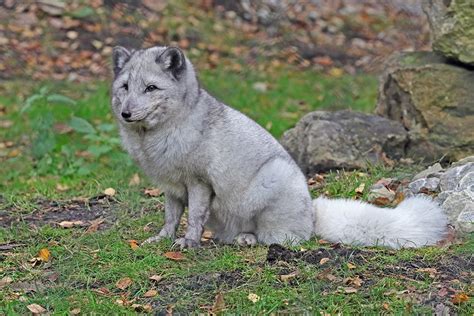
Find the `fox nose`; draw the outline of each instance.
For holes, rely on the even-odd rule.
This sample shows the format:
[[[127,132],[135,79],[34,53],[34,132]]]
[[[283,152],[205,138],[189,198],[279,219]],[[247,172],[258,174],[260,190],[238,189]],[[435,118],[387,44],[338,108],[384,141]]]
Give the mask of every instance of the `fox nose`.
[[[122,113],[121,111],[121,116],[125,119],[127,119],[131,117],[131,113],[127,111],[123,111]]]

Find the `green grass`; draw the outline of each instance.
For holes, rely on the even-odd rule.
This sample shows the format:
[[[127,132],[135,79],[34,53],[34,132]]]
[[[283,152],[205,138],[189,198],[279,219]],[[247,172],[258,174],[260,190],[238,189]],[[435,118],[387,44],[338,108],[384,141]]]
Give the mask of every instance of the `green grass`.
[[[20,247],[0,252],[0,278],[12,277],[12,283],[0,289],[0,313],[11,315],[28,313],[27,305],[37,303],[53,314],[67,314],[78,307],[82,314],[126,314],[135,312],[132,304],[150,304],[154,312],[163,312],[168,308],[180,313],[207,312],[214,303],[216,294],[222,294],[227,312],[235,314],[308,313],[353,314],[406,313],[431,313],[430,306],[416,301],[414,294],[434,291],[433,280],[419,273],[413,281],[386,274],[387,267],[411,263],[440,268],[451,263],[454,256],[470,257],[474,248],[473,238],[449,248],[428,248],[395,252],[375,248],[352,270],[346,266],[351,259],[327,265],[310,264],[300,260],[270,264],[266,260],[268,247],[242,248],[234,246],[218,246],[208,243],[203,249],[184,251],[185,260],[174,262],[162,255],[170,250],[171,240],[132,250],[128,240],[141,241],[154,234],[163,223],[162,199],[144,196],[143,189],[151,186],[141,174],[142,182],[136,186],[129,186],[130,177],[139,171],[119,147],[117,132],[109,110],[109,84],[102,82],[85,84],[57,83],[38,84],[11,82],[0,87],[0,104],[6,108],[6,114],[0,118],[14,123],[10,128],[0,128],[0,143],[13,142],[13,147],[0,149],[0,217],[18,220],[8,228],[0,228],[0,243],[22,243]],[[339,109],[352,107],[356,110],[371,111],[375,103],[375,79],[369,76],[335,78],[323,75],[286,69],[277,69],[265,74],[250,69],[240,74],[215,69],[204,71],[200,77],[203,85],[222,100],[252,117],[278,137],[304,114],[314,109]],[[405,177],[411,174],[411,170],[391,170],[374,166],[359,172],[337,172],[327,175],[325,187],[313,191],[314,195],[326,192],[335,197],[353,197],[358,186],[363,182],[367,187],[382,177]],[[45,200],[64,202],[65,208],[55,210],[60,213],[70,209],[83,216],[95,211],[94,207],[107,212],[103,228],[87,234],[86,228],[59,228],[56,222],[75,218],[63,218],[33,225],[29,216],[46,211]],[[79,206],[70,200],[80,197],[90,198],[101,194],[106,187],[114,187],[118,192],[113,198],[100,200],[96,206]],[[43,248],[48,248],[52,255],[51,262],[33,266],[30,260]],[[353,294],[343,292],[348,286],[343,279],[363,277],[364,284]],[[472,314],[472,298],[470,302],[449,307],[460,314]],[[313,239],[294,249],[315,249],[328,246]],[[52,127],[58,123],[71,124],[76,129],[61,135]],[[41,87],[49,88],[27,110],[21,111],[29,97],[40,94]],[[472,293],[472,289],[464,282],[447,284],[460,292]],[[134,282],[124,290],[117,289],[115,283],[125,277],[131,278]],[[254,82],[264,82],[269,86],[267,92],[258,92],[253,87]],[[298,276],[288,282],[281,281],[279,276],[298,271]],[[41,285],[37,291],[26,291],[18,288],[36,283]],[[144,292],[154,288],[159,292],[157,296],[145,299]],[[327,269],[337,280],[320,279],[320,275]],[[154,274],[164,276],[161,282],[155,283],[148,278]],[[261,298],[255,303],[247,298],[252,292]],[[67,96],[72,100],[50,97],[56,94]],[[69,187],[66,191],[58,190],[57,184]],[[57,280],[50,281],[51,272],[57,275]],[[411,295],[402,293],[409,287]],[[396,290],[402,294],[385,294]],[[11,154],[15,150],[20,151],[18,156]],[[117,300],[126,301],[123,307]]]

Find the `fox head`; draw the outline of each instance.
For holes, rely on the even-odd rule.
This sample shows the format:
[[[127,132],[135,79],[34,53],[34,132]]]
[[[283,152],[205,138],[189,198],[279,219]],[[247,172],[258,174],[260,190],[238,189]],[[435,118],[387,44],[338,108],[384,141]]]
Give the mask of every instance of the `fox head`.
[[[113,49],[113,69],[115,78],[112,87],[112,106],[114,114],[123,127],[152,129],[169,123],[178,120],[183,117],[191,110],[199,91],[197,80],[192,65],[179,48],[158,46],[142,50],[130,51],[123,47],[118,46]]]

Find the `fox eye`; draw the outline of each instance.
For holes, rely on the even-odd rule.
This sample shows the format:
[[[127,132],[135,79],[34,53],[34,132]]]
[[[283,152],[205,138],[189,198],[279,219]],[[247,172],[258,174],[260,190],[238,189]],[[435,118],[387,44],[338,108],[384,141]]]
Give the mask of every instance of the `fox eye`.
[[[127,91],[128,91],[128,84],[126,83],[125,82],[122,86],[123,89]]]
[[[159,88],[154,85],[148,85],[145,90],[144,92],[146,93],[151,92],[157,90],[159,90]]]

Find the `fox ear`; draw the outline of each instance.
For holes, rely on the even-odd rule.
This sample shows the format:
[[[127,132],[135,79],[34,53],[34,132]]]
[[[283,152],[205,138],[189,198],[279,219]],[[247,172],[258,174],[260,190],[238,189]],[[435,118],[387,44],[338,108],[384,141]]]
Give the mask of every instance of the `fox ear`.
[[[165,71],[171,72],[171,73],[177,80],[181,76],[183,72],[186,68],[186,62],[185,57],[183,53],[179,48],[173,47],[169,47],[159,55],[156,61],[161,67]]]
[[[131,52],[125,48],[121,46],[115,46],[113,50],[113,67],[114,75],[117,76],[128,61],[130,58]]]

